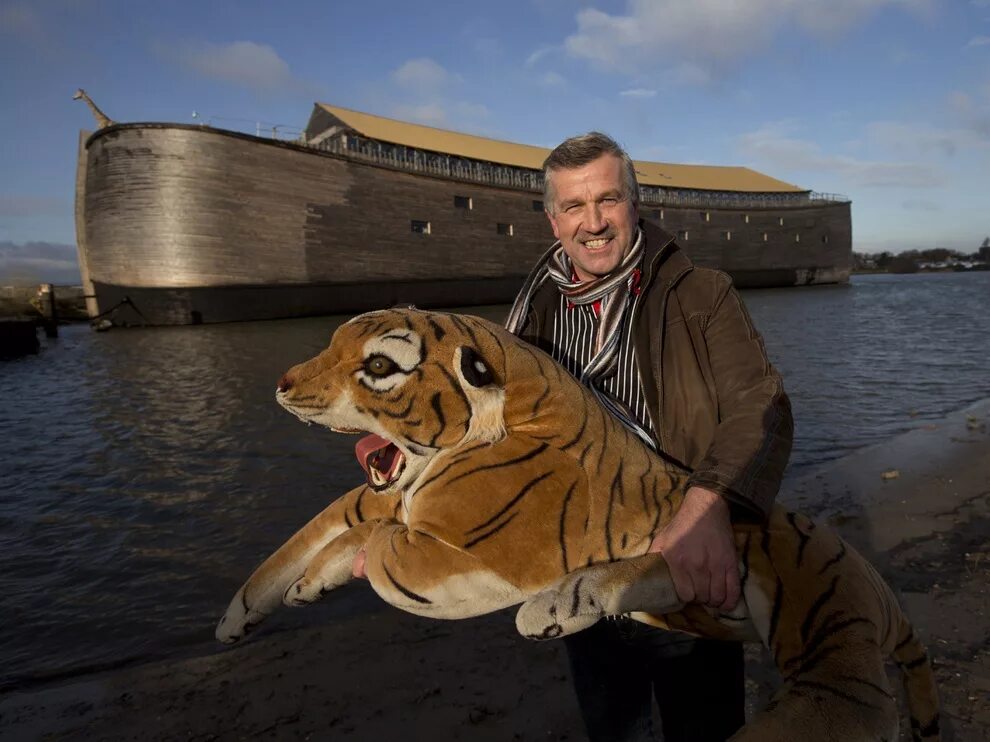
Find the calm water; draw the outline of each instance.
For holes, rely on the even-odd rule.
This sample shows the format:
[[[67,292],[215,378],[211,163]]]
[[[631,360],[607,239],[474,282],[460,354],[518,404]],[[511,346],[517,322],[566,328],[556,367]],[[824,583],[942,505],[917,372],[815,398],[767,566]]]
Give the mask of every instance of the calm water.
[[[0,690],[54,676],[167,655],[213,651],[212,630],[230,597],[256,564],[329,501],[361,480],[352,452],[354,439],[303,425],[273,402],[274,381],[289,367],[324,348],[340,317],[275,322],[93,333],[85,326],[69,327],[41,355],[0,365],[0,617]],[[861,446],[882,440],[990,395],[990,273],[855,277],[851,286],[755,291],[743,295],[792,396],[796,421],[796,438],[790,476]],[[275,631],[379,605],[372,593],[357,586],[314,608],[281,611],[265,625]],[[506,307],[469,310],[500,322]]]

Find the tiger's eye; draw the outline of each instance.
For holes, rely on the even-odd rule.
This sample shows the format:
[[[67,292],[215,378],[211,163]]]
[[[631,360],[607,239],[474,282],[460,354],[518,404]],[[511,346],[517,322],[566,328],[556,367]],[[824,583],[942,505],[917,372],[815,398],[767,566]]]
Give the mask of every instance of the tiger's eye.
[[[385,356],[380,355],[376,355],[366,360],[365,368],[368,372],[376,376],[387,376],[395,370],[395,365],[393,361]]]

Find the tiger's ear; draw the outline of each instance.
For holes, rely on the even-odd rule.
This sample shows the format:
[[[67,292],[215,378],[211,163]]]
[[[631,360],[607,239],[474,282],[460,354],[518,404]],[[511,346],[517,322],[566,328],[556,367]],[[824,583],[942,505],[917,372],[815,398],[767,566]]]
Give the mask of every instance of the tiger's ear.
[[[494,371],[486,360],[473,348],[466,346],[460,346],[455,353],[456,371],[471,407],[470,427],[461,441],[462,445],[475,440],[493,443],[503,439],[507,435],[504,420],[505,390],[498,385]]]
[[[478,352],[467,346],[461,346],[460,351],[460,366],[461,374],[466,382],[477,388],[491,385],[496,381],[490,366]]]

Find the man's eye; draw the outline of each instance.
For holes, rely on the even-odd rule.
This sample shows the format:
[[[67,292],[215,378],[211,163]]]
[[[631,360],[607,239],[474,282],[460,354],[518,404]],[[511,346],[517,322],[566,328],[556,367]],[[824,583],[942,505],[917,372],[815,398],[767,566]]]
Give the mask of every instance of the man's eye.
[[[610,197],[602,199],[602,204],[610,206],[615,205],[619,200],[615,197]]]
[[[367,372],[375,376],[383,377],[393,373],[396,369],[396,365],[392,360],[385,356],[380,355],[376,355],[366,359],[365,366]]]

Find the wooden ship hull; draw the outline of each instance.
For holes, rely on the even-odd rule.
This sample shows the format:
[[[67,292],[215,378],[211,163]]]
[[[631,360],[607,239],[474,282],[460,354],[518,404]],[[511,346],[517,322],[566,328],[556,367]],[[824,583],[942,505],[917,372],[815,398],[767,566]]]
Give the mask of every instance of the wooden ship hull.
[[[203,126],[175,124],[111,124],[82,141],[77,179],[77,226],[80,261],[90,316],[108,318],[115,324],[177,325],[355,312],[409,302],[426,308],[511,302],[530,266],[554,239],[542,208],[538,160],[547,150],[511,145],[526,154],[522,167],[369,138],[330,113],[344,110],[317,106],[303,142],[288,142]],[[674,233],[696,263],[726,269],[741,287],[798,285],[847,281],[852,254],[849,201],[813,197],[809,192],[678,191],[642,185],[641,214]]]

